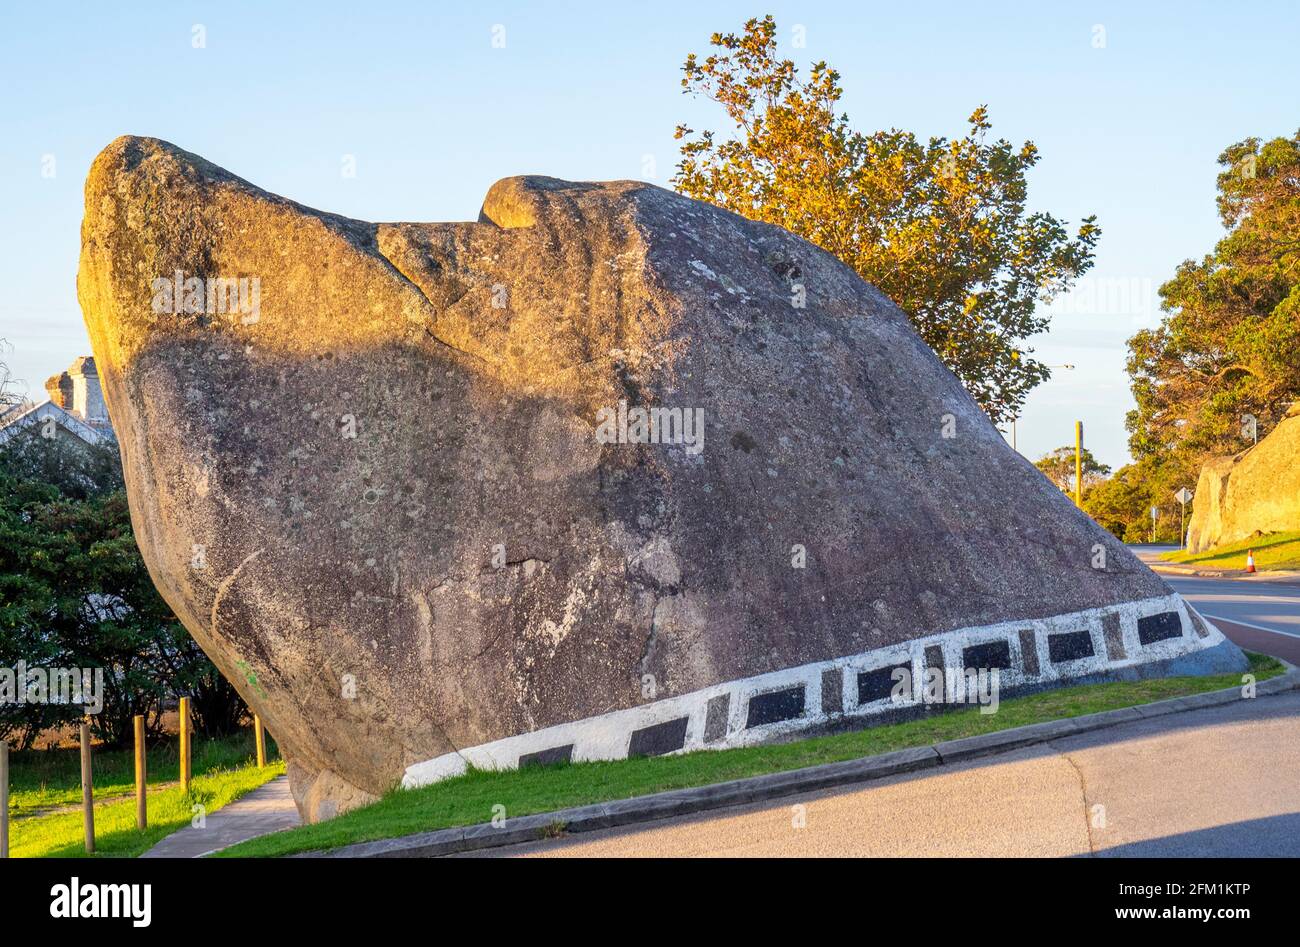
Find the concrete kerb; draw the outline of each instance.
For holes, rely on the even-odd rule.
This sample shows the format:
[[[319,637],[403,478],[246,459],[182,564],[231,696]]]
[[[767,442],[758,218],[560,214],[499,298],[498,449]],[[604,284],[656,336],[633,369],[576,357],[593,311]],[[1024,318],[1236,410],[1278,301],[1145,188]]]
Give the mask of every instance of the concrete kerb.
[[[1300,571],[1286,570],[1260,570],[1253,574],[1237,568],[1203,568],[1165,563],[1148,562],[1147,565],[1152,571],[1163,574],[1207,578],[1240,579],[1256,583],[1293,584],[1300,580]]]
[[[1221,578],[1228,574],[1226,570],[1200,569],[1184,566],[1180,566],[1158,563],[1147,563],[1148,567],[1156,573],[1189,576]],[[1243,570],[1232,570],[1234,574],[1245,574]]]
[[[685,789],[506,819],[500,826],[484,823],[350,845],[328,851],[308,852],[293,857],[433,857],[534,841],[553,835],[577,833],[647,822],[773,799],[912,772],[1046,742],[1138,720],[1232,703],[1242,698],[1240,686],[1092,714],[1051,721],[857,759]],[[1300,687],[1300,669],[1288,664],[1286,673],[1256,684],[1257,696],[1269,696]]]

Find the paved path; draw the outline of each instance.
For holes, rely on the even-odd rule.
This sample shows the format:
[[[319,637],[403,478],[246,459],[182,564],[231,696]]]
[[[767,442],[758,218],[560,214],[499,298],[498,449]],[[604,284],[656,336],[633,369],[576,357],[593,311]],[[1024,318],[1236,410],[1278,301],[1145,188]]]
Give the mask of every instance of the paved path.
[[[165,838],[140,857],[147,858],[195,858],[248,839],[295,826],[300,824],[299,814],[291,796],[287,776],[281,776],[207,816],[205,828],[187,827]]]
[[[1300,856],[1300,692],[1293,692],[1127,724],[963,764],[883,780],[863,788],[819,792],[770,803],[479,853],[490,856],[972,856]]]

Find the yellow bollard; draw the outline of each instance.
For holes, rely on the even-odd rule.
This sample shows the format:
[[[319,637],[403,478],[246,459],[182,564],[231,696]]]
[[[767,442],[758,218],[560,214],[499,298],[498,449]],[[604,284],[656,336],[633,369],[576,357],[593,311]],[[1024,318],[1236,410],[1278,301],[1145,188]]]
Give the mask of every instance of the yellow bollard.
[[[180,780],[182,792],[187,794],[190,789],[192,771],[191,748],[191,726],[189,697],[181,697],[179,711],[180,723]]]
[[[266,766],[265,747],[265,740],[263,727],[259,716],[254,714],[254,725],[255,735],[257,764],[258,768],[262,768]]]
[[[95,850],[95,840],[93,798],[93,787],[90,732],[88,724],[83,721],[80,725],[80,746],[81,780],[83,808],[84,842],[86,854],[93,854]]]
[[[135,754],[136,799],[137,805],[137,829],[144,830],[147,826],[146,773],[145,727],[145,718],[141,715],[134,715]]]

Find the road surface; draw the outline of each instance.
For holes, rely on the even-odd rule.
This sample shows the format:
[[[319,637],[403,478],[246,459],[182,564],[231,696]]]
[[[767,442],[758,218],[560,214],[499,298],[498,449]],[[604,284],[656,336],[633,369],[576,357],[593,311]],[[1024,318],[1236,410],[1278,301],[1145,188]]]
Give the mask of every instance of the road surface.
[[[1263,573],[1237,578],[1215,578],[1164,573],[1162,578],[1239,645],[1251,650],[1274,655],[1300,666],[1300,585],[1293,579],[1274,579]],[[1171,546],[1134,547],[1140,558],[1149,563],[1158,562],[1158,553],[1176,548]]]
[[[861,788],[832,790],[752,806],[478,853],[489,856],[641,856],[664,857],[719,856],[1300,856],[1300,692],[1294,692],[1128,724],[963,764],[882,780]],[[1166,574],[1163,578],[1239,645],[1300,664],[1300,586],[1262,578],[1218,579]]]
[[[489,856],[607,857],[780,856],[1300,856],[1300,692],[1293,692],[1130,723],[984,759],[876,781],[864,787],[817,792],[769,803],[478,853]]]

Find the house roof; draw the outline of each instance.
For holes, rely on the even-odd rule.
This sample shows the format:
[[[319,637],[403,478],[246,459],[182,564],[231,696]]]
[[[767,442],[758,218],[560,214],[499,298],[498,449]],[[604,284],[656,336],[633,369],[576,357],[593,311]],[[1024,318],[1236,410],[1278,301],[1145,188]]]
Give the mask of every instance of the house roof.
[[[23,431],[42,424],[47,418],[52,418],[57,425],[89,444],[95,445],[115,441],[111,427],[92,425],[82,420],[67,410],[48,400],[28,407],[17,409],[0,417],[0,445],[4,444]]]

